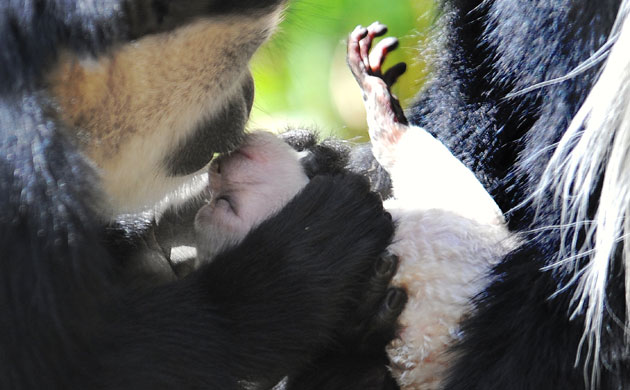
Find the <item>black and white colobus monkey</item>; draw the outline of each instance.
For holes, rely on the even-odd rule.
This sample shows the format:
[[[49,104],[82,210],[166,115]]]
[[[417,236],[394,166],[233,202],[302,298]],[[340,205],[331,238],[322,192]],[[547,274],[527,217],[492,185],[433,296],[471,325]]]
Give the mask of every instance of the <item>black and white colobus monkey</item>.
[[[383,39],[367,54],[374,38],[386,33],[386,26],[375,22],[367,28],[357,27],[349,37],[348,63],[362,90],[367,112],[372,151],[376,159],[391,177],[393,197],[386,200],[384,204],[398,226],[389,251],[399,259],[393,284],[404,287],[409,298],[400,318],[398,330],[394,326],[388,338],[364,340],[364,351],[359,355],[341,354],[334,349],[307,370],[287,379],[289,389],[369,389],[400,388],[404,390],[440,388],[452,359],[447,349],[458,339],[459,322],[470,311],[470,299],[484,289],[489,281],[485,276],[491,268],[517,242],[509,233],[499,208],[474,175],[438,141],[421,128],[410,126],[389,89],[404,69],[404,64],[395,66],[386,72],[381,72],[381,67],[388,53],[398,45],[395,38]],[[316,175],[326,171],[351,169],[344,155],[348,148],[339,148],[331,139],[316,145],[314,135],[305,130],[293,130],[279,137],[267,132],[249,133],[242,147],[213,161],[209,173],[209,200],[196,214],[195,222],[197,255],[200,262],[211,262],[214,257],[244,239],[251,229],[278,211]],[[392,315],[397,317],[407,299],[401,290],[392,289],[387,300]],[[282,138],[292,144],[299,152],[290,147]],[[309,142],[296,143],[300,138]]]
[[[470,318],[463,322],[462,337],[452,352],[453,359],[443,389],[625,389],[630,387],[630,282],[629,252],[630,160],[630,0],[593,1],[583,0],[533,1],[505,0],[444,0],[442,4],[441,30],[433,77],[408,113],[409,122],[429,130],[473,171],[504,212],[511,230],[518,233],[523,245],[502,258],[488,276],[494,281],[474,299]]]
[[[445,389],[625,389],[630,387],[630,348],[628,326],[630,304],[628,220],[630,205],[630,49],[630,2],[624,0],[594,1],[584,0],[530,1],[508,0],[456,0],[443,2],[442,45],[435,66],[435,75],[410,111],[409,121],[427,128],[445,143],[477,176],[507,216],[509,227],[522,235],[524,245],[502,259],[491,275],[495,280],[476,300],[472,317],[464,323],[463,340],[454,351],[455,360]]]
[[[463,322],[462,339],[452,351],[453,361],[443,389],[625,389],[630,387],[630,348],[628,328],[630,304],[628,218],[630,203],[630,164],[628,157],[630,135],[630,0],[593,1],[583,0],[533,1],[505,0],[446,0],[442,2],[440,41],[433,78],[409,111],[409,122],[427,128],[473,171],[504,212],[510,229],[519,233],[523,245],[502,258],[489,275],[493,282],[474,299],[470,318]],[[325,380],[337,374],[336,383],[343,381],[343,375],[361,370],[324,369],[324,364],[312,376]]]
[[[389,242],[394,229],[377,196],[369,194],[367,182],[355,175],[324,176],[310,182],[288,206],[254,230],[241,244],[182,280],[142,288],[125,277],[120,258],[102,244],[101,226],[118,213],[141,211],[165,199],[179,197],[215,152],[231,150],[239,144],[253,97],[253,84],[246,64],[255,50],[271,34],[284,6],[283,0],[179,1],[6,0],[0,4],[0,318],[0,389],[206,388],[232,389],[272,383],[301,369],[331,345],[349,345],[390,328],[394,319],[385,303],[393,258],[378,258]]]

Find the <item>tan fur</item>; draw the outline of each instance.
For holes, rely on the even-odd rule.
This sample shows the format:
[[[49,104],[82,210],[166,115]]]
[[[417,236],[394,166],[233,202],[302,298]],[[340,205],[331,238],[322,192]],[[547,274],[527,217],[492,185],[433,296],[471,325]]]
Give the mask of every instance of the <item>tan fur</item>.
[[[61,118],[69,124],[82,149],[102,169],[103,183],[111,198],[114,211],[121,212],[145,207],[158,201],[166,194],[188,181],[191,177],[169,178],[164,167],[160,166],[168,151],[191,132],[200,122],[211,117],[221,110],[229,97],[239,92],[243,83],[250,82],[247,63],[258,46],[270,35],[280,16],[278,11],[264,17],[207,18],[168,33],[156,34],[116,48],[109,53],[96,58],[78,58],[65,54],[49,78],[49,88],[59,107]]]

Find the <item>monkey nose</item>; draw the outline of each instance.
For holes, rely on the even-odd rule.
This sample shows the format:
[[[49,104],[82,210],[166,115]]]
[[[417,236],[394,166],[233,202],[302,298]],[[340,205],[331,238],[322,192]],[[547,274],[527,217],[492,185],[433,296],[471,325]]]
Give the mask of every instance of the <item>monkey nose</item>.
[[[213,198],[220,192],[222,185],[221,186],[222,179],[221,175],[222,167],[221,168],[222,163],[220,158],[212,161],[209,167],[208,172],[208,183],[207,190],[211,198]]]

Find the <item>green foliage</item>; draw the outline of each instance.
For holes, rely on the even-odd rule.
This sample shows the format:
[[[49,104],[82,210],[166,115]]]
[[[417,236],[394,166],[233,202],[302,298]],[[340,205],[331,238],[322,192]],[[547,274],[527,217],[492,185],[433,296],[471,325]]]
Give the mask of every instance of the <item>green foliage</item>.
[[[314,127],[318,128],[324,135],[333,134],[346,139],[358,138],[363,141],[367,140],[365,118],[360,92],[345,64],[345,39],[358,23],[366,26],[377,20],[390,27],[387,35],[399,37],[401,46],[391,55],[386,64],[386,68],[402,60],[408,64],[408,70],[394,89],[404,106],[414,96],[426,76],[426,64],[417,56],[419,44],[434,20],[436,11],[433,0],[298,0],[292,2],[287,12],[286,17],[272,41],[260,50],[253,61],[252,68],[256,84],[256,95],[250,128],[263,128],[280,130],[288,125]]]

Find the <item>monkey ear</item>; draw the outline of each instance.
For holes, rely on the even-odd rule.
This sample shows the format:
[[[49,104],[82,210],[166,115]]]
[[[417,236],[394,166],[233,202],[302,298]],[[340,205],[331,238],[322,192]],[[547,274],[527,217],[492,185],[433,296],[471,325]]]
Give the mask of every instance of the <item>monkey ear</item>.
[[[311,154],[310,151],[304,150],[303,151],[297,152],[296,151],[299,160],[301,161],[306,158]]]
[[[285,131],[279,135],[282,139],[294,149],[299,152],[306,151],[311,149],[316,146],[319,140],[319,135],[316,130],[300,129],[296,129],[290,128]]]
[[[304,157],[300,160],[307,176],[310,178],[319,174],[337,174],[346,171],[350,149],[346,144],[338,140],[327,139],[323,142],[312,147]]]
[[[324,174],[324,173],[320,166],[320,162],[316,156],[310,151],[302,151],[303,155],[300,159],[300,162],[306,175],[310,179],[319,174]]]
[[[320,170],[318,166],[317,161],[311,150],[301,150],[303,151],[296,152],[300,163],[306,175],[310,179],[318,174]]]
[[[351,148],[347,142],[333,138],[328,138],[319,143],[319,135],[317,131],[312,129],[290,129],[279,135],[283,140],[297,151],[303,153],[300,157],[300,161],[307,176],[310,178],[320,174],[334,174],[344,172],[348,163]]]

